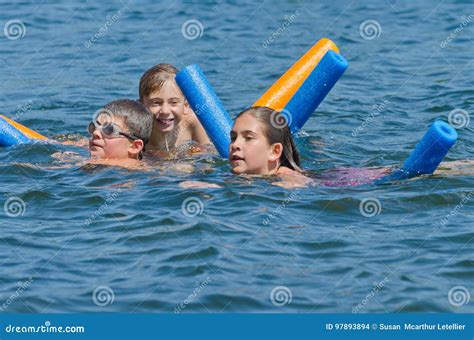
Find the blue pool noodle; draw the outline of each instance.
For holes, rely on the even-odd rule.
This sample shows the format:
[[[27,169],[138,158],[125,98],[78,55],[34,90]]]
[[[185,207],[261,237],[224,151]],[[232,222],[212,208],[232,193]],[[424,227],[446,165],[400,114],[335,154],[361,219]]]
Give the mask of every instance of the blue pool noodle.
[[[458,137],[458,135],[455,129],[447,123],[439,120],[433,123],[422,139],[417,145],[403,165],[401,169],[397,169],[387,176],[378,181],[387,182],[385,181],[406,179],[425,174],[432,174],[439,165],[449,150],[455,143]]]
[[[348,67],[348,63],[344,57],[330,49],[324,56],[315,68],[310,74],[285,107],[283,113],[291,115],[290,122],[290,128],[293,133],[299,130],[307,121]]]
[[[198,65],[194,64],[183,68],[176,76],[176,81],[181,90],[203,126],[207,134],[215,146],[220,155],[225,158],[228,158],[230,139],[230,132],[232,128],[233,122],[226,110],[224,108],[216,93],[204,75],[201,69]]]
[[[0,117],[0,147],[7,147],[16,145],[20,144],[31,143],[31,140],[27,137],[21,132],[4,119]]]

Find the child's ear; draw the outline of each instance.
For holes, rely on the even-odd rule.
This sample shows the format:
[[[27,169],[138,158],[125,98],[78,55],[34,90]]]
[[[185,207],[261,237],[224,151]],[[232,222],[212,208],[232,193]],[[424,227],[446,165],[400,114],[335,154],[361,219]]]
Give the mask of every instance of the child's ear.
[[[272,148],[270,156],[270,161],[274,161],[279,160],[283,152],[283,147],[282,143],[275,143],[270,147]]]
[[[139,156],[141,152],[142,152],[144,148],[144,144],[143,140],[139,139],[133,141],[128,150],[129,156],[129,157],[134,159],[138,159],[140,158]]]

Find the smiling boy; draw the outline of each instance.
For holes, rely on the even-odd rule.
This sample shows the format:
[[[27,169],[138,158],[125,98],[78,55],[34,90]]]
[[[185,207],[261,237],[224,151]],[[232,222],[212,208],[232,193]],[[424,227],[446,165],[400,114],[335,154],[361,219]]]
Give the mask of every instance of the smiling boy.
[[[150,137],[149,150],[171,152],[188,141],[194,141],[201,144],[208,144],[210,141],[207,135],[187,101],[176,82],[175,77],[178,71],[175,67],[169,64],[158,64],[146,71],[140,79],[139,92],[140,100],[154,116],[152,133]]]

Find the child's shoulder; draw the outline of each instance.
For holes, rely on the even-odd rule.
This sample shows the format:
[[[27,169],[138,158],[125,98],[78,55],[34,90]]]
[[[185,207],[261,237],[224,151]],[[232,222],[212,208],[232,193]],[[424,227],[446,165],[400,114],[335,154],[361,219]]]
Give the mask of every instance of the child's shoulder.
[[[297,171],[291,169],[283,166],[278,169],[276,175],[281,178],[281,182],[275,182],[274,184],[288,189],[292,188],[305,187],[310,185],[314,182],[312,179]]]

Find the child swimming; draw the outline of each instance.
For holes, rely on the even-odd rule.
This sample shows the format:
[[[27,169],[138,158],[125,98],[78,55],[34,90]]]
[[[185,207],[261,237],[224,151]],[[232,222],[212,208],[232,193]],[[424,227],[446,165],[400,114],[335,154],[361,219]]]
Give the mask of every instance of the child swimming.
[[[140,100],[149,110],[154,115],[153,127],[148,147],[150,151],[159,151],[172,152],[189,141],[194,141],[200,144],[209,144],[210,141],[204,130],[175,81],[175,77],[178,71],[175,67],[169,64],[158,64],[146,71],[140,79],[139,90],[139,96]]]
[[[131,166],[136,165],[142,158],[143,152],[151,134],[153,122],[153,116],[142,103],[128,99],[119,99],[111,102],[104,106],[98,113],[92,122],[89,123],[88,130],[91,136],[89,140],[89,149],[91,158],[110,165]]]
[[[231,170],[234,174],[243,175],[273,175],[279,177],[282,181],[272,183],[285,188],[303,187],[313,183],[311,179],[303,175],[301,167],[299,154],[295,146],[289,127],[285,124],[278,124],[279,120],[284,118],[279,112],[267,107],[252,107],[241,112],[235,120],[230,134],[231,142],[229,148],[229,159]],[[187,181],[182,183],[181,187],[189,188],[193,187],[197,188],[210,187],[201,182]]]

